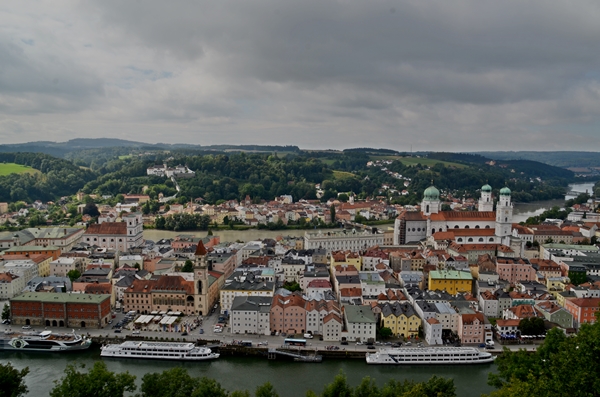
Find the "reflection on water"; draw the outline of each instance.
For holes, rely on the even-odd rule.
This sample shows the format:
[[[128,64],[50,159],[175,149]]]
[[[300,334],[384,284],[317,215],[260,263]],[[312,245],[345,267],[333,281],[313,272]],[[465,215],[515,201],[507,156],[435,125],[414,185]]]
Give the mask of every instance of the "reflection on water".
[[[341,370],[345,373],[351,385],[356,386],[364,376],[371,376],[380,387],[390,379],[403,380],[426,381],[433,375],[454,379],[457,396],[477,396],[493,391],[487,384],[488,373],[496,368],[494,364],[479,365],[429,366],[399,366],[367,365],[362,359],[334,360],[325,360],[320,364],[273,360],[259,358],[227,357],[211,361],[178,363],[156,360],[122,360],[116,359],[104,360],[109,370],[118,373],[128,371],[137,377],[136,382],[139,388],[142,377],[147,373],[159,372],[178,366],[186,368],[192,376],[215,378],[227,390],[248,390],[253,392],[256,387],[268,381],[274,385],[281,397],[303,397],[309,389],[321,393],[325,384],[332,382],[334,377]],[[63,354],[48,354],[0,353],[0,362],[10,361],[18,370],[27,366],[31,370],[25,381],[29,389],[28,397],[47,396],[55,381],[61,378],[67,365],[71,363],[84,364],[90,369],[95,361],[100,359],[98,348],[83,353]]]

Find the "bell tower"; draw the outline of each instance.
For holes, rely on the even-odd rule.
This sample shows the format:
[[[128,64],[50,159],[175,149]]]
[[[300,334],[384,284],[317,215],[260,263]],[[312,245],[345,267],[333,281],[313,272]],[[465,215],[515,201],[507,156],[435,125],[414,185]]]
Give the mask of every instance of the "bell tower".
[[[196,310],[200,315],[208,313],[209,306],[208,297],[209,282],[208,277],[208,272],[207,251],[201,239],[196,249],[195,255],[194,272],[194,293],[196,297]]]

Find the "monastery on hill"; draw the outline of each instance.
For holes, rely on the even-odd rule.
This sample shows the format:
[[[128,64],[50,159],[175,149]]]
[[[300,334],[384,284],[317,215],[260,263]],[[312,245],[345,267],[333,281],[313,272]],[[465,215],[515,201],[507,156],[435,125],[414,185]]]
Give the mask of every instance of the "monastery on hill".
[[[487,244],[503,245],[513,249],[518,256],[523,250],[522,241],[512,236],[513,205],[511,201],[511,192],[509,188],[505,187],[501,189],[496,211],[493,210],[492,187],[486,183],[481,189],[481,196],[478,203],[478,211],[441,211],[440,191],[432,185],[425,190],[421,206],[421,211],[402,211],[395,221],[394,232],[394,245],[406,244],[412,242],[416,242],[426,239],[432,243],[443,240],[461,244]]]

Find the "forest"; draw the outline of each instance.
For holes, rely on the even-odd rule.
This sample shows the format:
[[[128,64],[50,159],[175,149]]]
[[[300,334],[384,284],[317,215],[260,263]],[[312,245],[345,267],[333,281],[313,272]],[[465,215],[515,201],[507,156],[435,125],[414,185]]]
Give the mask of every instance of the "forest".
[[[83,140],[81,150],[69,152],[64,159],[40,153],[0,152],[0,161],[30,166],[40,171],[38,175],[11,175],[0,177],[0,201],[12,202],[19,201],[31,202],[37,200],[48,201],[74,194],[78,191],[105,196],[129,193],[139,194],[145,192],[155,199],[161,194],[171,196],[177,194],[179,203],[200,198],[203,202],[216,203],[225,200],[240,200],[249,195],[253,201],[271,200],[280,195],[291,195],[295,201],[302,199],[317,199],[316,184],[320,184],[323,202],[340,194],[353,192],[360,199],[379,197],[398,204],[415,204],[420,201],[422,192],[433,182],[445,195],[456,197],[478,197],[481,186],[488,183],[497,191],[506,185],[513,191],[513,202],[528,202],[562,197],[569,182],[573,181],[573,173],[567,170],[528,160],[507,161],[503,166],[492,166],[485,163],[486,158],[477,155],[448,153],[429,153],[426,165],[417,158],[402,162],[406,157],[395,156],[389,149],[360,148],[343,151],[303,151],[291,146],[255,146],[257,150],[273,149],[272,152],[218,151],[213,147],[187,147],[156,150],[157,145],[135,146],[127,140],[123,146],[107,148],[85,147],[87,140]],[[172,166],[186,165],[196,173],[194,178],[176,180],[182,190],[178,193],[175,184],[168,178],[147,175],[146,170],[150,166],[165,163]],[[380,167],[366,167],[367,162],[382,156],[392,162],[386,166],[388,170],[402,175],[401,180],[384,171]],[[410,181],[406,196],[399,193],[405,189],[404,181]],[[449,161],[462,166],[432,162],[431,160]]]

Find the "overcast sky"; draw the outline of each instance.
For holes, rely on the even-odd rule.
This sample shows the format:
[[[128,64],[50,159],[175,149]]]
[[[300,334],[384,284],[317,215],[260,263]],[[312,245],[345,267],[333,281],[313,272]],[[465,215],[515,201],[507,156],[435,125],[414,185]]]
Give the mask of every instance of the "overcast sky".
[[[364,146],[408,150],[464,151],[485,150],[600,150],[600,1],[490,0],[391,1],[313,0],[288,1],[112,0],[83,1],[67,0],[1,0],[0,5],[0,144],[42,140],[61,141],[81,137],[110,137],[149,142],[209,144],[293,144],[305,148],[343,148]]]

